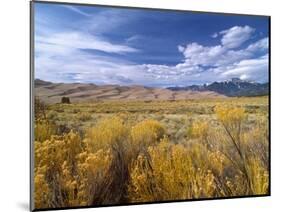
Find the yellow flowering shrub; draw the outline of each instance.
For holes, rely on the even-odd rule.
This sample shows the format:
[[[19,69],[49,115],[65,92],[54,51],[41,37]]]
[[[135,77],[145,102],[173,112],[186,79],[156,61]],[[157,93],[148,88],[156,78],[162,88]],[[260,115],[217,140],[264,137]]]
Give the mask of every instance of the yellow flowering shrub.
[[[34,177],[34,199],[35,205],[36,207],[45,208],[49,207],[50,199],[50,191],[49,186],[45,178],[45,167],[40,167],[42,168],[38,168]]]
[[[67,134],[62,136],[52,136],[50,140],[48,140],[41,142],[35,141],[34,149],[35,157],[35,182],[35,194],[41,192],[42,187],[44,192],[37,197],[39,198],[35,198],[35,208],[55,207],[72,206],[77,202],[72,201],[75,197],[74,190],[77,190],[77,186],[75,184],[75,176],[77,172],[77,167],[76,156],[82,151],[80,136],[73,132]],[[46,192],[49,195],[45,195]]]
[[[231,107],[217,106],[216,108],[215,106],[215,111],[219,120],[224,123],[227,124],[231,125],[232,124],[238,124],[242,122],[246,117],[245,110],[244,108],[235,107]]]
[[[101,184],[100,190],[95,190],[93,197],[92,204],[115,204],[126,199],[126,194],[127,186],[129,179],[129,172],[128,168],[133,156],[133,149],[131,144],[129,128],[125,125],[120,117],[116,116],[104,120],[99,123],[94,127],[87,132],[86,137],[84,141],[86,148],[89,153],[95,153],[100,150],[105,151],[110,151],[111,157],[110,170],[106,174],[103,179],[105,182]]]
[[[251,178],[251,184],[253,191],[253,193],[258,195],[261,194],[266,194],[268,193],[269,185],[269,176],[268,169],[262,166],[261,161],[259,158],[251,158],[249,162],[248,163],[249,171]]]
[[[242,129],[242,123],[247,119],[247,115],[244,108],[234,107],[235,108],[229,107],[217,106],[215,109],[216,114],[218,119],[223,125],[226,131],[230,137],[234,140],[238,142],[240,142],[240,137]]]
[[[106,195],[111,191],[106,192],[106,187],[108,183],[108,174],[110,171],[111,163],[113,158],[110,150],[105,150],[101,149],[94,153],[89,153],[85,152],[81,153],[77,156],[78,164],[78,172],[79,180],[78,185],[79,183],[77,198],[77,203],[82,206],[90,205],[95,204],[99,204],[106,199]],[[104,198],[102,201],[96,202],[99,198]]]
[[[260,126],[255,127],[247,131],[243,128],[243,124],[247,121],[247,115],[243,108],[233,108],[220,106],[215,108],[216,115],[225,130],[227,136],[224,140],[225,146],[220,150],[227,158],[236,170],[236,182],[228,183],[234,194],[239,195],[265,194],[268,193],[268,136],[262,130]]]
[[[200,121],[194,121],[193,117],[182,120],[177,116],[171,115],[171,120],[175,119],[177,132],[173,129],[170,129],[171,121],[166,119],[167,115],[162,117],[165,121],[154,116],[158,121],[147,118],[146,114],[134,114],[130,112],[115,114],[106,114],[106,118],[94,123],[90,128],[85,127],[79,132],[59,133],[55,124],[50,122],[42,115],[35,121],[35,131],[34,154],[35,159],[34,176],[34,196],[36,208],[84,206],[138,202],[173,200],[234,196],[254,194],[265,194],[269,192],[268,159],[268,133],[267,120],[263,118],[255,118],[251,125],[247,125],[251,120],[243,108],[219,106],[215,108],[215,119],[211,119],[216,125],[210,125],[209,120],[204,116],[200,117]],[[178,140],[174,134],[184,133],[187,126],[190,126],[188,136]],[[72,105],[56,106],[67,111],[73,111]],[[81,121],[88,118],[77,119],[79,112],[68,119],[70,120]],[[102,115],[91,114],[92,119],[101,119]],[[109,103],[106,110],[111,110]],[[45,113],[41,109],[40,115]],[[163,108],[167,107],[163,102]]]
[[[131,175],[131,183],[129,188],[129,192],[132,202],[153,201],[158,201],[180,199],[184,199],[214,197],[215,187],[214,177],[211,170],[197,167],[194,163],[191,151],[192,151],[180,144],[175,145],[169,142],[167,138],[165,138],[156,146],[151,146],[148,150],[148,156],[144,155],[139,155],[132,168]]]
[[[109,118],[101,121],[94,127],[90,129],[86,132],[85,143],[86,143],[89,150],[89,151],[94,152],[98,150],[103,148],[105,149],[114,147],[122,145],[126,145],[128,134],[129,136],[128,127],[123,123],[122,119],[121,119],[117,117],[112,117],[114,118]]]
[[[266,127],[261,127],[265,125],[258,122],[256,127],[251,129],[249,132],[243,134],[243,143],[246,147],[247,157],[246,163],[248,172],[250,177],[251,187],[254,194],[264,194],[268,193],[269,187],[269,176],[268,172],[269,166],[269,157],[268,136]]]
[[[190,132],[192,137],[199,138],[203,138],[203,139],[207,138],[209,131],[209,124],[207,122],[203,121],[199,122],[197,122],[193,123],[191,128],[191,132]]]
[[[52,135],[56,135],[56,133],[57,129],[55,125],[47,120],[43,119],[42,120],[38,120],[35,122],[34,131],[35,140],[38,141],[44,141],[50,139]]]
[[[136,153],[137,155],[139,151],[144,150],[149,146],[151,145],[155,145],[156,143],[160,141],[160,139],[164,137],[165,131],[164,127],[157,121],[155,120],[145,120],[141,122],[132,127],[131,132],[131,141],[136,151],[135,155]]]

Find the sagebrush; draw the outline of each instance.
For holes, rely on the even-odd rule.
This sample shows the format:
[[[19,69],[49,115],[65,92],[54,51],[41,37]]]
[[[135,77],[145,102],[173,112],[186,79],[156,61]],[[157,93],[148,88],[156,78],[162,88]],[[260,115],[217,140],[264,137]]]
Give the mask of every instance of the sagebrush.
[[[97,113],[97,109],[87,105],[79,105],[67,104],[47,107],[37,100],[37,110],[35,124],[35,140],[34,144],[35,158],[34,176],[35,208],[41,208],[100,205],[109,204],[192,199],[268,194],[269,190],[268,131],[268,119],[263,107],[253,112],[248,110],[246,100],[242,99],[242,104],[228,102],[224,104],[205,101],[198,106],[198,102],[192,103],[193,107],[206,108],[202,114],[196,108],[193,113],[183,111],[175,112],[177,107],[181,108],[184,102],[168,102],[165,110],[162,102],[159,107],[159,113],[155,112],[155,102],[145,103],[147,109],[153,107],[152,113],[140,111],[136,106],[136,111],[122,112],[123,103],[112,104],[111,109],[113,113]],[[116,114],[116,107],[121,112]],[[69,121],[62,123],[63,118]]]

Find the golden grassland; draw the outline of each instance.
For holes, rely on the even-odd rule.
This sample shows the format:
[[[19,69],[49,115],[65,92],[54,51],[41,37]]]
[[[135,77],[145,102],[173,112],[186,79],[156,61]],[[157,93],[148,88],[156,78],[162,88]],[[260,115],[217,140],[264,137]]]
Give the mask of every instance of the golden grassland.
[[[269,190],[268,113],[268,97],[250,97],[248,98],[237,98],[165,101],[101,101],[79,104],[63,104],[45,105],[36,98],[35,105],[35,134],[34,149],[35,155],[34,180],[35,188],[35,208],[68,207],[113,204],[123,204],[141,202],[179,200],[268,194]]]

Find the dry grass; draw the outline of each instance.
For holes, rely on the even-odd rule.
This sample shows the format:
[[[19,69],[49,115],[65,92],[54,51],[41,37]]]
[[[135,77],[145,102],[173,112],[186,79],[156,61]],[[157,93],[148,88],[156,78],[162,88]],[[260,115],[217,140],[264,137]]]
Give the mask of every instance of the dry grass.
[[[267,194],[269,190],[268,163],[268,134],[267,103],[264,98],[248,98],[220,100],[185,101],[159,102],[132,102],[127,105],[123,102],[104,102],[92,104],[52,105],[44,109],[45,115],[36,120],[35,137],[35,208],[42,208],[128,203],[139,202],[207,198],[231,196]],[[72,131],[62,133],[57,130],[51,131],[63,125]],[[91,118],[79,119],[80,114],[88,114]],[[126,106],[130,112],[125,112]]]

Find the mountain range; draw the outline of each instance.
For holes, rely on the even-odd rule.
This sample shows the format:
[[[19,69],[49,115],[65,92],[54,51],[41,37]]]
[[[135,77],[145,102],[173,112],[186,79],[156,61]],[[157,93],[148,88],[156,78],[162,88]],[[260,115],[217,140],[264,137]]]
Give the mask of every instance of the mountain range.
[[[209,91],[215,92],[226,96],[232,97],[251,96],[261,96],[268,95],[269,91],[269,83],[261,83],[253,82],[242,80],[238,78],[233,78],[230,80],[219,82],[214,82],[210,84],[185,86],[183,87],[170,87],[166,88],[169,89],[173,91]]]

